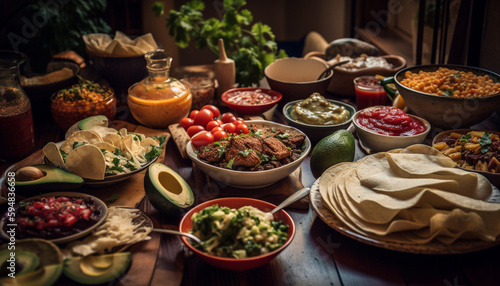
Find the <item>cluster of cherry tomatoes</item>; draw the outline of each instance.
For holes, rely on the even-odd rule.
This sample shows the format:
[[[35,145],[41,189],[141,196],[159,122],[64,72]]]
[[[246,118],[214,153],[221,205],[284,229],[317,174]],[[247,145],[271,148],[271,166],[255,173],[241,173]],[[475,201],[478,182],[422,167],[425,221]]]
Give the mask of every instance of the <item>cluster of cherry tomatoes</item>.
[[[184,118],[180,121],[180,125],[185,129],[193,144],[197,148],[201,147],[220,140],[225,137],[227,137],[231,134],[248,134],[248,127],[244,122],[242,118],[238,118],[233,114],[229,112],[221,114],[219,109],[213,105],[205,105],[199,110],[192,110],[189,117]]]

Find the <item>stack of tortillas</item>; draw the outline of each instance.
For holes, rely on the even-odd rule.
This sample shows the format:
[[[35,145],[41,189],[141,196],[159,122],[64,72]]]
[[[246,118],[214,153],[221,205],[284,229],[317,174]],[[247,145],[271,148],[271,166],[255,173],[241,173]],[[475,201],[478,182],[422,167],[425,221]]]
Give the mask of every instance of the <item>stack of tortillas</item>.
[[[347,227],[364,236],[384,241],[411,244],[425,244],[435,239],[445,244],[450,244],[459,239],[479,239],[485,241],[495,241],[500,234],[500,204],[485,202],[492,195],[492,186],[486,178],[479,174],[458,169],[454,161],[433,148],[425,145],[413,145],[406,148],[370,155],[357,162],[337,164],[324,172],[319,180],[319,190],[324,203]]]

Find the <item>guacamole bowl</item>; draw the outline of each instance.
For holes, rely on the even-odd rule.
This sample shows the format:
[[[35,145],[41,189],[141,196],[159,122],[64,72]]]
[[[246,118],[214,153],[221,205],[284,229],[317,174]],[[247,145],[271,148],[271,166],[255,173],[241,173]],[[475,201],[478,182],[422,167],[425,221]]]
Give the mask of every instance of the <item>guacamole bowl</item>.
[[[291,114],[293,109],[296,104],[304,100],[297,100],[289,102],[284,106],[282,112],[285,117],[288,124],[300,130],[306,134],[313,143],[315,143],[327,136],[340,129],[347,129],[352,122],[352,118],[356,112],[355,108],[348,104],[343,102],[330,99],[325,99],[329,102],[335,105],[344,107],[350,113],[349,118],[345,122],[337,124],[317,125],[305,123],[297,119],[293,118]]]
[[[184,237],[181,238],[183,242],[194,254],[207,263],[219,268],[236,271],[244,271],[262,266],[270,262],[292,242],[295,234],[295,225],[293,219],[283,209],[274,214],[273,221],[282,221],[283,225],[288,225],[287,233],[288,237],[286,241],[278,248],[267,253],[256,256],[243,258],[236,258],[222,257],[211,255],[195,247],[188,238]],[[228,207],[232,209],[237,209],[244,206],[252,206],[264,212],[268,212],[275,208],[273,204],[260,200],[249,198],[234,197],[232,198],[221,198],[208,201],[200,204],[190,210],[182,219],[179,226],[179,231],[184,232],[188,232],[192,230],[193,226],[192,216],[204,209],[210,206],[217,205],[220,207]]]

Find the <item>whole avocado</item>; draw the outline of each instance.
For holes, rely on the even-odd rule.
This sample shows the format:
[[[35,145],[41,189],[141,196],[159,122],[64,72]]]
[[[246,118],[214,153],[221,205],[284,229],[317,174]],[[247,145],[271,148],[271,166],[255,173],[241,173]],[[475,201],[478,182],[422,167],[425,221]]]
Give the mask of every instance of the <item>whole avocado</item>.
[[[319,178],[325,170],[334,165],[341,162],[351,162],[354,160],[355,152],[355,143],[354,136],[348,131],[344,129],[340,129],[328,136],[320,140],[315,146],[312,151],[310,161],[310,166],[312,173],[315,178]]]

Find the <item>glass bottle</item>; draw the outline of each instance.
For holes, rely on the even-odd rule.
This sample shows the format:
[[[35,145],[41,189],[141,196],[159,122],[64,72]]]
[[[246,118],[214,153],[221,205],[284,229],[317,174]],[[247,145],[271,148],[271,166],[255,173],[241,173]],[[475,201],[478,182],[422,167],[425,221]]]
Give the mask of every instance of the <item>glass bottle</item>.
[[[11,160],[23,158],[32,153],[34,148],[34,136],[32,110],[30,101],[20,84],[19,76],[20,72],[19,66],[26,61],[27,57],[21,53],[10,51],[0,51],[0,158],[6,160]]]
[[[143,80],[129,87],[128,104],[130,111],[136,120],[143,125],[153,128],[165,128],[172,124],[177,123],[183,118],[187,116],[191,108],[192,102],[192,95],[190,89],[185,85],[176,79],[169,77],[169,71],[172,60],[164,50],[160,49],[145,54],[149,76]]]

